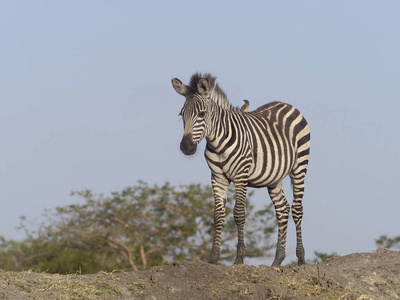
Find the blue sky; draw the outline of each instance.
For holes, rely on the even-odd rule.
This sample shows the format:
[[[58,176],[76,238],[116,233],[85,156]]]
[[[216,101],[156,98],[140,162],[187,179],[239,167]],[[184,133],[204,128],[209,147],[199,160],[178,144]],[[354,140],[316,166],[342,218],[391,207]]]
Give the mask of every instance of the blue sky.
[[[170,79],[176,77],[187,83],[194,72],[210,72],[218,77],[218,82],[234,105],[241,106],[243,99],[250,99],[250,110],[269,102],[279,100],[293,104],[306,116],[311,129],[311,154],[304,201],[303,235],[307,258],[312,258],[312,251],[335,252],[341,255],[371,251],[376,248],[374,240],[382,234],[399,235],[400,188],[399,184],[400,148],[399,120],[400,102],[400,44],[398,37],[400,2],[396,1],[242,1],[64,1],[11,1],[0,4],[0,31],[1,45],[0,74],[0,134],[1,138],[0,175],[1,188],[0,235],[9,238],[22,238],[24,234],[15,229],[19,224],[19,215],[40,223],[43,210],[82,201],[69,195],[71,191],[87,189],[106,194],[134,184],[139,180],[161,185],[167,180],[174,185],[194,183],[210,184],[210,172],[203,157],[204,141],[194,157],[185,157],[178,148],[183,131],[179,113],[184,99],[173,90]],[[291,222],[288,239],[288,258],[294,257],[295,247],[294,226]],[[253,201],[259,205],[270,202],[265,189],[256,191]],[[286,184],[286,195],[291,193]]]

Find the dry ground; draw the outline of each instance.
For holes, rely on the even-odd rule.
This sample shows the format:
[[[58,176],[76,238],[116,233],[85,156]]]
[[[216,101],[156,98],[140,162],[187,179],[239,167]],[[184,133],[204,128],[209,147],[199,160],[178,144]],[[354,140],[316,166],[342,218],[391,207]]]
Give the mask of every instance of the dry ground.
[[[198,262],[180,261],[168,266],[153,267],[146,271],[102,273],[90,275],[58,275],[30,272],[10,272],[0,271],[0,299],[147,299],[151,300],[162,299],[184,300],[189,299],[373,299],[400,299],[400,252],[383,249],[379,249],[372,253],[357,253],[341,257],[337,256],[322,264],[299,266],[284,266],[280,268],[275,268],[264,266],[233,266],[229,267]]]

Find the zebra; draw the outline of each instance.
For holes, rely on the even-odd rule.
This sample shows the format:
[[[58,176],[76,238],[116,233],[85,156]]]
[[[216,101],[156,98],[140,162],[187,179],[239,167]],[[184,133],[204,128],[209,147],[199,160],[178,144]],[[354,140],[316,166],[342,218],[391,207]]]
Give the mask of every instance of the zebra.
[[[181,151],[186,155],[194,154],[200,141],[205,138],[207,142],[205,152],[205,157],[211,172],[211,180],[215,200],[214,213],[214,237],[209,262],[216,264],[220,257],[222,227],[225,219],[225,207],[229,185],[233,182],[235,189],[234,219],[237,227],[238,240],[235,264],[242,264],[245,253],[244,236],[243,232],[245,221],[245,203],[248,186],[257,188],[266,187],[274,206],[278,225],[278,237],[275,256],[272,266],[280,266],[285,257],[287,226],[290,210],[290,206],[285,197],[282,187],[282,180],[289,174],[292,183],[293,191],[292,216],[295,223],[297,240],[296,253],[299,265],[305,264],[305,253],[303,245],[301,225],[303,213],[302,199],[304,194],[304,181],[309,160],[310,134],[307,122],[297,109],[289,104],[278,102],[272,102],[264,105],[251,112],[247,112],[231,105],[225,93],[216,82],[216,78],[209,73],[205,74],[196,73],[191,76],[189,85],[185,85],[177,78],[172,78],[172,84],[176,92],[186,98],[180,113],[183,119],[184,131],[180,146]]]

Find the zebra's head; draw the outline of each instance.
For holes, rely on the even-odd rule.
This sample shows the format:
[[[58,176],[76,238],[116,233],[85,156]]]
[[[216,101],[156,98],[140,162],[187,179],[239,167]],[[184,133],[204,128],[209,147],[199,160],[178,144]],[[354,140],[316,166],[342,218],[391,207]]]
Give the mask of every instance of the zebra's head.
[[[172,79],[172,84],[177,93],[185,97],[186,99],[183,107],[180,113],[183,119],[184,128],[184,132],[180,147],[181,151],[186,155],[191,155],[196,152],[197,146],[206,135],[209,121],[210,122],[208,110],[210,101],[209,102],[209,97],[211,86],[207,77],[202,76],[197,78],[195,87],[193,84],[189,86],[182,83],[179,79],[175,78]],[[192,83],[194,82],[192,77]]]

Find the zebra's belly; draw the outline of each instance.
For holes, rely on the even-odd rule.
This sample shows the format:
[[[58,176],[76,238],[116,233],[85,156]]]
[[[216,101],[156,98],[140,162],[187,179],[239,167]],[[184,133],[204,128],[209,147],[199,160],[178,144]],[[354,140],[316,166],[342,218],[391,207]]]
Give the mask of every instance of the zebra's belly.
[[[275,178],[270,178],[270,177],[254,180],[256,179],[249,178],[248,183],[248,187],[260,188],[265,187],[273,187],[285,178],[288,174],[287,172],[284,176]]]
[[[289,172],[287,172],[283,174],[278,176],[271,176],[271,174],[263,176],[250,176],[248,180],[248,186],[251,187],[259,188],[264,187],[272,187],[274,186],[281,181],[287,176]]]
[[[241,163],[241,160],[216,160],[214,156],[214,162],[209,159],[207,161],[212,172],[216,174],[223,174],[228,179],[233,182],[238,179],[247,181],[247,185],[250,187],[262,188],[260,187],[270,187],[275,185],[288,175],[292,167],[292,165],[275,162],[275,164],[271,163],[270,164],[266,163],[262,164],[258,167],[254,164],[254,159],[249,160],[248,163]],[[208,154],[209,158],[213,156],[209,153]]]

